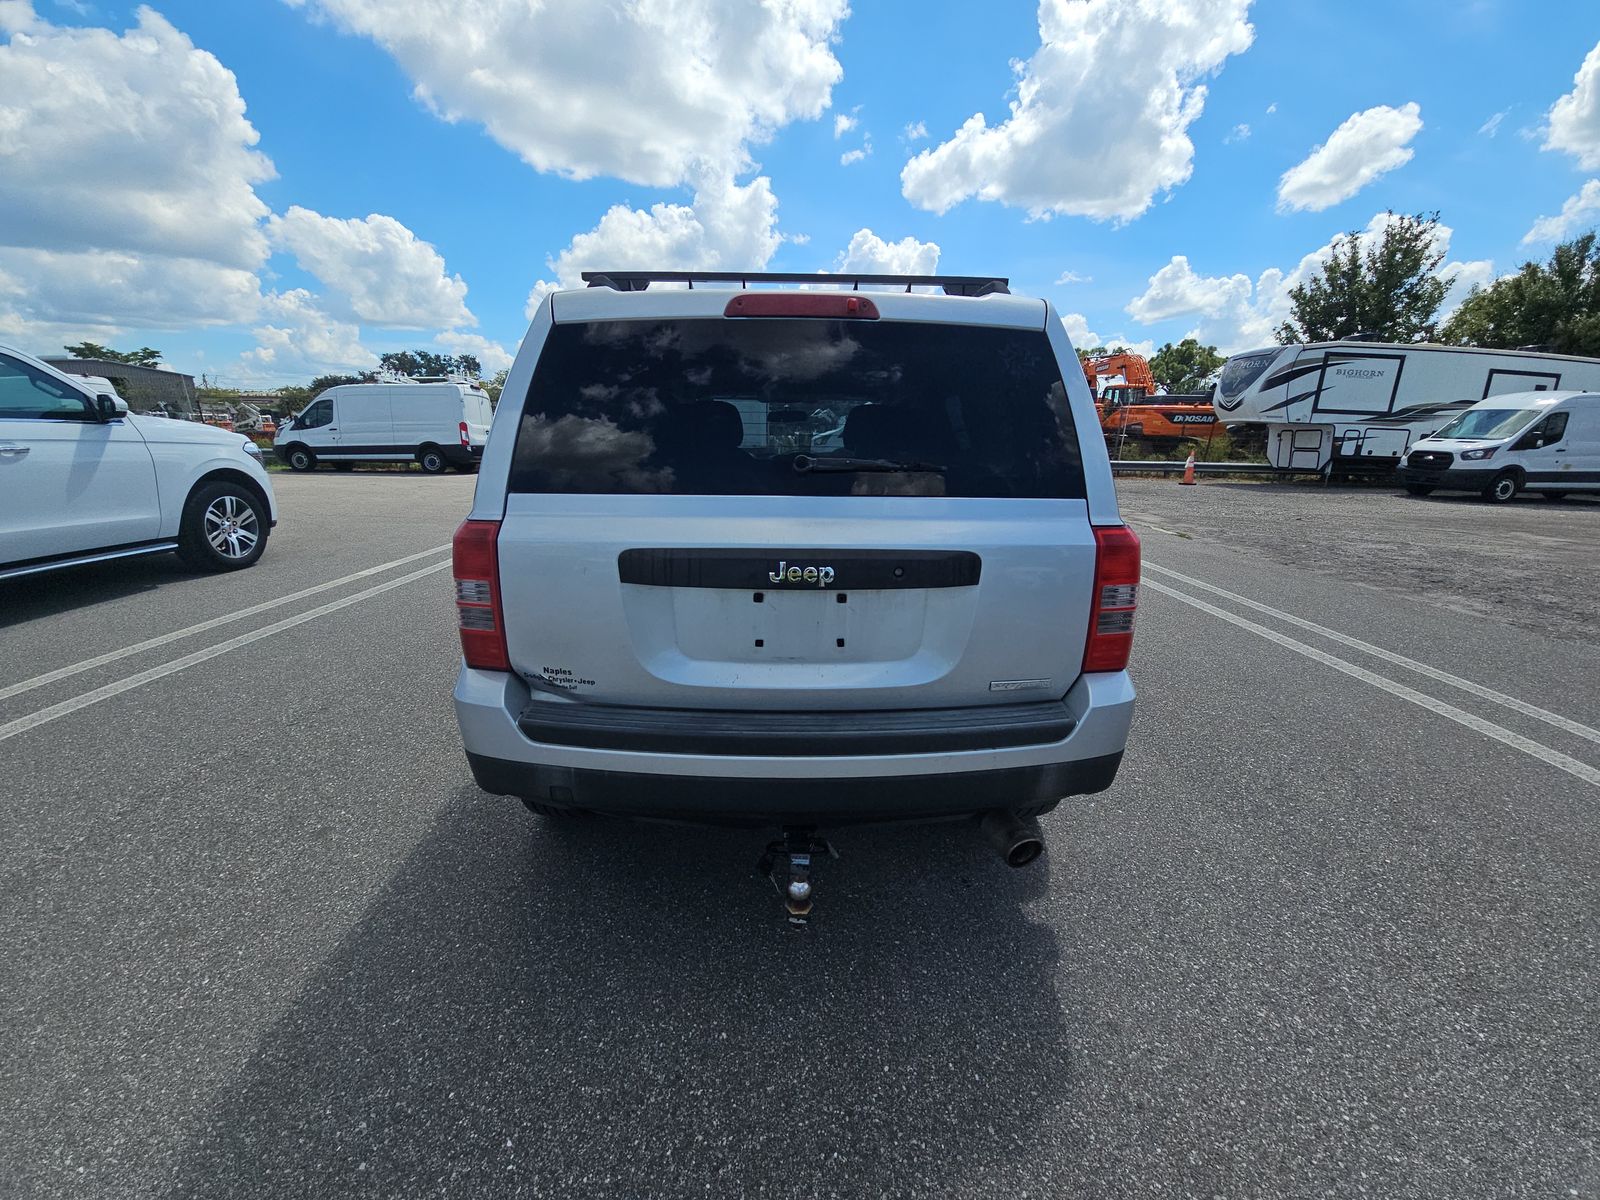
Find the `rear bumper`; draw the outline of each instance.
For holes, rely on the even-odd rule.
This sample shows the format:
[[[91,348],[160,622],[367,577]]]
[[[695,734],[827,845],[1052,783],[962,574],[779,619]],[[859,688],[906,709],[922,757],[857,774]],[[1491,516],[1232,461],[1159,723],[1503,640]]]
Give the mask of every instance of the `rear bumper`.
[[[469,763],[480,788],[545,803],[626,815],[693,820],[836,825],[857,822],[934,819],[996,808],[1028,807],[1107,789],[1116,775],[1131,723],[1134,693],[1126,672],[1084,675],[1056,708],[1059,724],[1038,723],[1037,740],[1015,745],[1017,724],[998,719],[1010,731],[987,746],[973,746],[970,734],[950,738],[945,747],[908,753],[873,752],[913,744],[906,728],[885,728],[882,741],[867,733],[840,740],[831,754],[795,753],[818,748],[804,742],[768,742],[718,743],[716,749],[742,752],[708,753],[690,737],[681,742],[687,752],[664,752],[659,727],[649,730],[649,748],[612,748],[534,740],[526,730],[572,741],[571,722],[523,717],[532,697],[517,676],[462,668],[455,691],[455,704]],[[554,710],[583,708],[578,702],[543,697],[534,704]],[[891,726],[886,714],[862,713],[861,720]],[[819,723],[838,719],[832,714],[817,714]],[[1041,710],[1052,706],[1005,706]],[[933,727],[949,718],[932,716]],[[586,728],[582,740],[596,740]]]
[[[447,461],[453,465],[460,466],[480,463],[484,449],[482,445],[464,446],[457,444],[452,444],[440,447]]]
[[[1122,753],[1055,766],[901,778],[752,779],[651,775],[542,766],[467,754],[477,786],[493,794],[521,796],[546,804],[652,819],[761,824],[800,824],[826,826],[895,821],[939,820],[995,808],[1011,809],[1053,804],[1067,796],[1100,792],[1112,786]]]

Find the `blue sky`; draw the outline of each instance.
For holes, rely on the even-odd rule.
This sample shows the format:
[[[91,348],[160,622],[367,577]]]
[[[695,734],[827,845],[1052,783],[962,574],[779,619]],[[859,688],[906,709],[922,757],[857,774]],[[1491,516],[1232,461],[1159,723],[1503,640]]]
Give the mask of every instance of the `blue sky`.
[[[1250,3],[1246,0],[1046,0],[1046,4],[793,0],[779,13],[745,0],[698,0],[642,30],[608,0],[479,0],[468,28],[452,0],[170,0],[150,8],[92,0],[0,0],[0,340],[43,354],[81,336],[118,346],[158,345],[171,366],[239,386],[264,386],[365,364],[381,350],[416,345],[472,349],[492,367],[517,347],[530,298],[587,266],[914,269],[1010,275],[1015,290],[1053,298],[1074,336],[1157,344],[1194,332],[1233,351],[1263,340],[1283,310],[1283,293],[1342,230],[1366,229],[1382,211],[1440,210],[1459,294],[1599,221],[1600,144],[1600,6],[1563,3]]]

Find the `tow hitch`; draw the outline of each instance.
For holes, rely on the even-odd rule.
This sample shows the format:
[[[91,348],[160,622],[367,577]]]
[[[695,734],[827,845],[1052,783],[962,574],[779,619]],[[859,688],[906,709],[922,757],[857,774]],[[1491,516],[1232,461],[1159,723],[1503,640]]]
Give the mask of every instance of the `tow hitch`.
[[[811,874],[814,856],[824,855],[837,859],[839,854],[826,839],[819,837],[813,827],[784,826],[782,838],[769,843],[758,865],[758,872],[768,877],[786,906],[789,924],[797,926],[807,926],[813,904],[813,885]]]

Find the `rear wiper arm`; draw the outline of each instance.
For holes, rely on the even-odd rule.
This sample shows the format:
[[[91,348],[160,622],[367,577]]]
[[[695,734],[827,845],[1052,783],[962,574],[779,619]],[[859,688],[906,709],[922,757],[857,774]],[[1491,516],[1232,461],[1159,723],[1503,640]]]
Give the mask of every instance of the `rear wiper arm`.
[[[823,472],[944,473],[947,469],[944,465],[918,461],[907,461],[871,458],[839,457],[816,457],[799,453],[793,460],[794,470],[801,473]]]

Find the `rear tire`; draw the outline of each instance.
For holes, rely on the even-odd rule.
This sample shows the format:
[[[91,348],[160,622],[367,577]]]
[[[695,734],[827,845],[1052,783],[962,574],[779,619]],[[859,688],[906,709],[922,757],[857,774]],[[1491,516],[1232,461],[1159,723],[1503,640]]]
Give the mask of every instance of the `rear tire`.
[[[443,474],[448,468],[448,461],[440,447],[433,445],[428,445],[421,448],[416,459],[423,472],[433,474]]]
[[[178,556],[185,565],[197,571],[222,572],[242,569],[254,565],[264,551],[269,531],[270,519],[266,504],[250,489],[239,483],[228,480],[219,480],[196,487],[186,502],[180,526]]]
[[[314,453],[308,448],[302,445],[294,445],[289,448],[286,454],[286,460],[291,469],[297,472],[310,472],[315,470],[317,466],[317,459]]]
[[[1425,497],[1430,495],[1435,491],[1435,487],[1431,485],[1411,484],[1405,484],[1404,489],[1409,495],[1419,497]]]
[[[1521,479],[1515,471],[1507,470],[1496,476],[1482,493],[1484,499],[1492,503],[1506,503],[1515,498],[1521,487]]]

